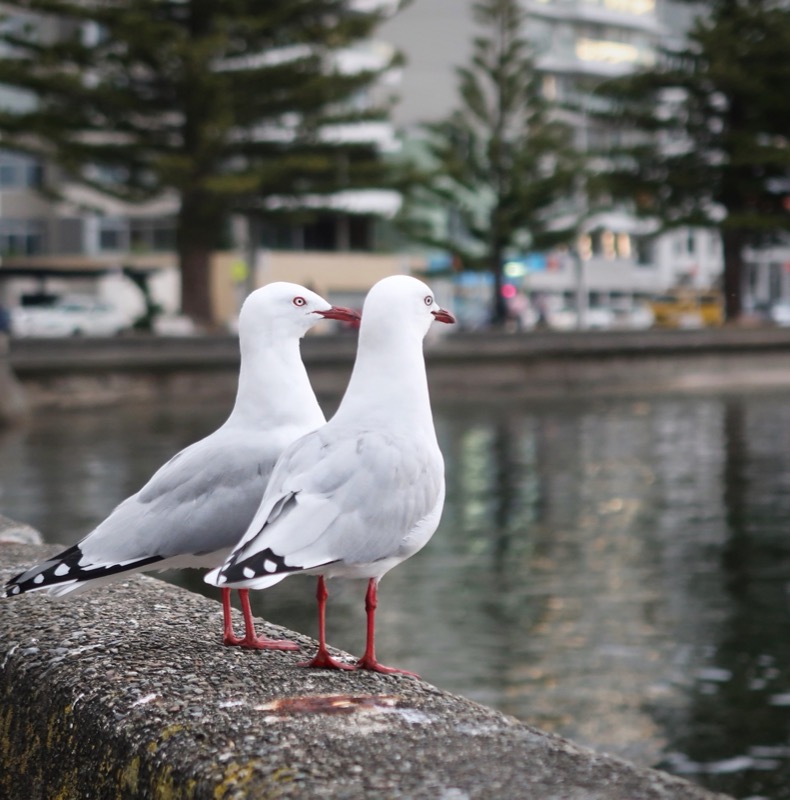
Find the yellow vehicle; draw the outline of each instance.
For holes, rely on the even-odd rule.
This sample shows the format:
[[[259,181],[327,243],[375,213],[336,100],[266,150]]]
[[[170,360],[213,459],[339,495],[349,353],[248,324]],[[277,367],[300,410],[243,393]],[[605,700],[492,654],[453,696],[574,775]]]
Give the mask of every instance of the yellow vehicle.
[[[718,326],[723,324],[724,318],[723,298],[720,292],[689,289],[677,289],[655,298],[649,303],[655,318],[656,327],[677,328],[698,328],[708,326]]]

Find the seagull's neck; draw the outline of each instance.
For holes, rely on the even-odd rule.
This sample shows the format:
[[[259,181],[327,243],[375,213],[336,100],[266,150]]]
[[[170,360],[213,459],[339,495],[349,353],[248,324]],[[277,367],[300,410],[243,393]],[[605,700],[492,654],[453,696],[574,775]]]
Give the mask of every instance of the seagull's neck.
[[[348,387],[334,419],[352,423],[370,420],[375,424],[377,420],[402,423],[411,427],[433,427],[424,357],[422,338],[417,336],[405,337],[375,344],[361,336],[356,359]]]
[[[236,400],[226,425],[258,426],[263,427],[279,426],[293,423],[310,427],[317,427],[323,424],[324,417],[316,399],[300,354],[300,340],[294,337],[279,340],[244,342],[241,346],[241,362]]]

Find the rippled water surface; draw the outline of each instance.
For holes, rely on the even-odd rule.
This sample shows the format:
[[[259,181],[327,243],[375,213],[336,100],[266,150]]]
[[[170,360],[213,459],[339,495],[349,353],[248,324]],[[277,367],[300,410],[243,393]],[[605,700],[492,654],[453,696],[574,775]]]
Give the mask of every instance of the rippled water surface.
[[[427,680],[594,747],[669,770],[739,798],[790,799],[790,395],[752,395],[477,405],[436,404],[437,427],[447,463],[448,499],[441,527],[426,549],[383,579],[380,598],[379,654],[383,661],[419,672]],[[74,543],[177,450],[208,432],[223,420],[228,408],[185,405],[47,413],[24,428],[0,434],[0,512],[38,526],[50,541]],[[295,577],[256,596],[257,611],[273,621],[314,635],[314,579]],[[329,630],[331,644],[361,653],[364,632],[363,583],[330,583]],[[183,583],[211,593],[196,573],[184,573]]]

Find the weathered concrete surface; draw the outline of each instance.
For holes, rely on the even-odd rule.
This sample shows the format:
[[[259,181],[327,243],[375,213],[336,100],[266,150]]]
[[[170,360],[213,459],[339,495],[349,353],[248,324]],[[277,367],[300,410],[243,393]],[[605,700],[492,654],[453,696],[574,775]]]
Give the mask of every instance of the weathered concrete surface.
[[[298,669],[295,664],[303,655],[278,652],[248,652],[219,645],[220,605],[150,578],[136,578],[64,602],[33,594],[0,602],[0,797],[10,800],[90,798],[156,799],[291,798],[457,800],[482,798],[494,800],[703,800],[718,797],[682,780],[592,752],[410,677]],[[0,545],[0,579],[52,552],[52,546]],[[309,654],[314,644],[310,639],[267,624],[264,632],[296,639]]]
[[[530,332],[515,335],[462,333],[429,340],[426,346],[429,377],[433,398],[554,397],[561,393],[580,392],[590,396],[739,389],[750,387],[790,388],[790,328],[725,328],[686,331]],[[180,339],[137,337],[102,339],[14,340],[11,354],[12,364],[26,390],[31,407],[92,405],[166,397],[225,397],[235,390],[238,367],[238,342],[228,335]],[[301,349],[316,392],[337,396],[345,389],[356,349],[356,335],[307,336]]]
[[[7,334],[0,332],[0,427],[13,423],[24,417],[28,411],[28,402],[25,394],[11,367],[9,355],[9,340]]]

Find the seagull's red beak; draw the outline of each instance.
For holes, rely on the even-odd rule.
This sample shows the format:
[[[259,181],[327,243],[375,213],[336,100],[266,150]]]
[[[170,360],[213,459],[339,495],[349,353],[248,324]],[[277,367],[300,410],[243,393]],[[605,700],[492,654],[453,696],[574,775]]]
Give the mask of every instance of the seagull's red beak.
[[[443,323],[452,324],[456,322],[455,317],[451,313],[444,309],[440,309],[432,312],[433,315],[436,320]]]
[[[358,323],[361,319],[360,313],[354,310],[341,307],[332,306],[332,307],[324,311],[318,311],[314,312],[324,318],[354,323]]]

